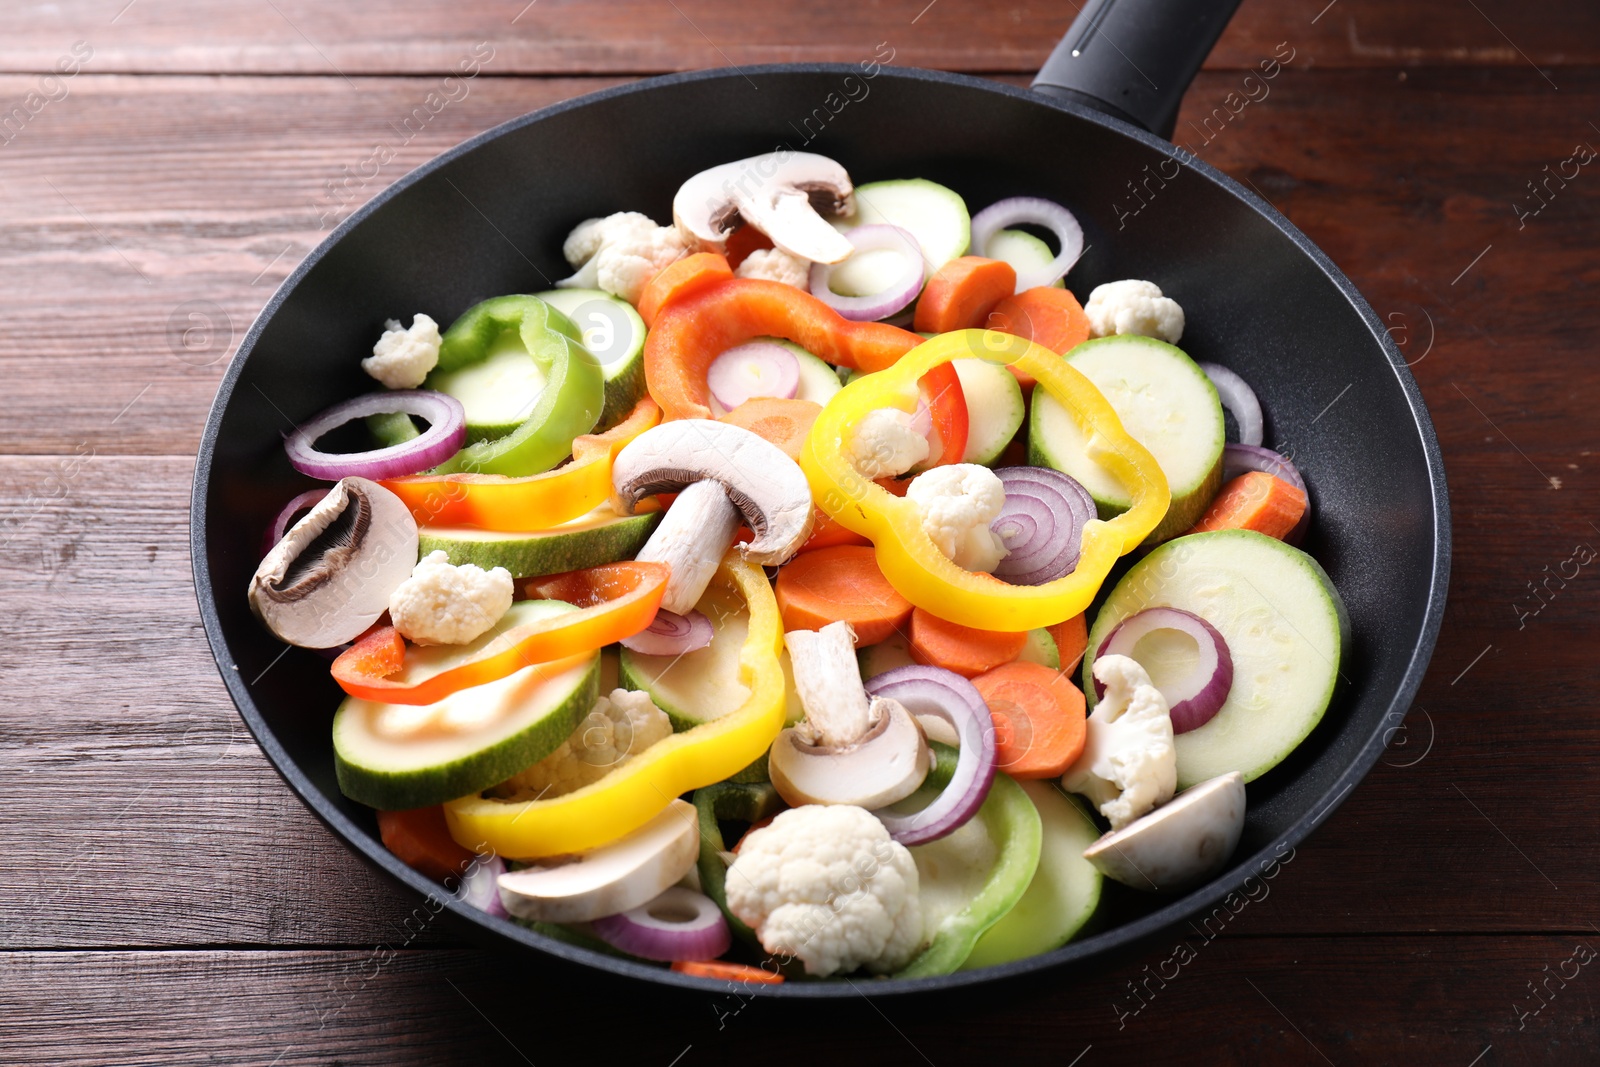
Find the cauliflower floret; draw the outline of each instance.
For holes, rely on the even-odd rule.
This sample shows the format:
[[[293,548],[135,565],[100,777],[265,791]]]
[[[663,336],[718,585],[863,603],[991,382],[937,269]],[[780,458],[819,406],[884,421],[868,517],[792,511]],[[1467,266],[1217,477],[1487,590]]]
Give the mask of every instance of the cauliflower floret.
[[[1127,656],[1107,655],[1094,660],[1093,675],[1105,685],[1105,694],[1087,720],[1087,735],[1083,752],[1061,780],[1068,791],[1087,796],[1117,831],[1173,797],[1176,787],[1176,753],[1168,705],[1141,665]]]
[[[606,217],[586,220],[573,230],[564,244],[563,254],[576,273],[555,283],[557,287],[596,288],[636,303],[645,284],[658,272],[685,255],[690,249],[690,240],[673,226],[661,226],[639,212],[619,212]]]
[[[1159,286],[1150,281],[1130,279],[1101,284],[1093,290],[1084,308],[1094,337],[1130,334],[1152,337],[1174,344],[1181,338],[1185,324],[1184,311],[1175,301],[1164,296]]]
[[[923,528],[940,550],[959,566],[967,570],[992,573],[1008,552],[1000,537],[991,530],[991,523],[998,518],[1005,503],[1004,485],[994,472],[983,465],[962,463],[936,467],[918,476],[908,486],[906,496],[921,508]]]
[[[856,468],[865,478],[874,479],[902,474],[929,457],[930,446],[927,437],[913,428],[911,415],[898,409],[885,407],[871,410],[856,424],[847,440],[849,457]]]
[[[490,794],[505,799],[552,798],[562,796],[600,780],[623,762],[672,734],[669,717],[655,705],[647,693],[616,688],[607,696],[601,696],[583,721],[563,743],[542,760],[495,788]]]
[[[362,369],[389,389],[413,389],[419,387],[438,362],[441,338],[437,323],[427,315],[419,313],[414,316],[412,326],[406,330],[398,320],[386,320],[386,331],[374,346],[373,355],[362,360]]]
[[[781,812],[770,825],[747,835],[728,873],[725,887],[729,909],[755,930],[765,950],[801,959],[808,973],[819,977],[863,968],[876,973],[892,972],[906,965],[922,946],[922,921],[917,868],[907,848],[892,840],[881,822],[863,808],[846,805],[808,805]]]
[[[809,291],[810,261],[793,255],[777,248],[756,250],[748,254],[733,271],[735,277],[771,280]]]
[[[500,566],[486,572],[476,564],[450,565],[445,551],[434,551],[417,563],[410,577],[400,584],[389,597],[389,609],[393,624],[402,636],[418,645],[466,644],[485,633],[505,614],[513,601],[513,583],[509,571]]]

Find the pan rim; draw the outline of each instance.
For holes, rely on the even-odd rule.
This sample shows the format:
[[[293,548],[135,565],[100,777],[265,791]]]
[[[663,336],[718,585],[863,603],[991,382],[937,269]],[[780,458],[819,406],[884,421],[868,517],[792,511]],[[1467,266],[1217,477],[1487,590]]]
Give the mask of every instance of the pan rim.
[[[719,68],[658,76],[601,89],[530,112],[477,134],[405,174],[343,220],[314,247],[272,294],[242,339],[219,386],[203,430],[191,489],[190,552],[196,597],[209,647],[234,705],[280,778],[351,849],[422,897],[438,902],[480,940],[506,941],[592,970],[694,992],[727,992],[728,983],[704,979],[566,944],[459,902],[426,877],[404,865],[372,835],[322,795],[294,765],[258,710],[228,649],[206,564],[207,495],[221,423],[247,361],[265,328],[313,267],[357,226],[404,190],[490,141],[562,113],[620,97],[688,83],[757,76],[848,74],[859,70],[853,63],[808,63]],[[1449,497],[1441,449],[1420,388],[1378,315],[1330,258],[1264,198],[1187,152],[1182,164],[1268,220],[1319,268],[1360,315],[1387,358],[1409,406],[1426,459],[1433,512],[1433,566],[1420,634],[1380,724],[1317,802],[1314,811],[1293,823],[1278,841],[1232,863],[1223,874],[1143,916],[1043,954],[987,968],[925,978],[871,980],[872,996],[943,992],[1003,982],[1073,964],[1125,954],[1238,890],[1240,870],[1256,872],[1305,840],[1346,799],[1383,753],[1390,733],[1406,714],[1423,680],[1443,619],[1452,555]],[[1138,127],[1083,106],[1003,83],[951,72],[884,66],[877,76],[968,87],[1063,112],[1160,151],[1171,152],[1172,144]],[[742,995],[803,1000],[866,996],[856,984],[838,981],[749,985]]]

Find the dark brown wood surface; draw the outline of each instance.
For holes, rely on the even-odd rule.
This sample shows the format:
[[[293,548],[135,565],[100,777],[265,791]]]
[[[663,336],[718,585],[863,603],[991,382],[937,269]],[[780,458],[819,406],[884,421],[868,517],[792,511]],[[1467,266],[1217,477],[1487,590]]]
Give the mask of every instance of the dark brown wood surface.
[[[75,0],[8,11],[0,38],[0,114],[21,101],[79,40],[93,53],[0,148],[0,590],[0,1063],[304,1064],[874,1062],[1587,1064],[1600,1061],[1599,973],[1576,962],[1600,947],[1600,728],[1596,564],[1547,582],[1583,544],[1598,548],[1600,180],[1590,169],[1531,193],[1581,143],[1600,144],[1600,8],[1575,0],[1539,5],[1489,0],[1248,0],[1189,95],[1183,116],[1198,125],[1280,41],[1296,50],[1282,77],[1198,152],[1275,203],[1347,271],[1404,344],[1439,431],[1453,494],[1456,557],[1445,629],[1417,704],[1380,765],[1215,942],[1187,933],[1110,969],[1061,974],[951,1004],[874,998],[809,1016],[719,998],[638,996],[570,972],[467,949],[450,929],[403,930],[410,903],[355,859],[296,802],[248,738],[219,682],[196,617],[186,544],[188,483],[204,414],[233,348],[274,287],[338,219],[324,188],[478,40],[495,45],[487,70],[361,191],[364,198],[457,141],[514,115],[640,74],[731,63],[854,58],[889,40],[899,62],[987,73],[1024,83],[1072,16],[1073,5],[894,2],[760,5],[722,0],[336,5],[293,0]],[[1168,980],[1173,946],[1186,937],[1197,957]]]

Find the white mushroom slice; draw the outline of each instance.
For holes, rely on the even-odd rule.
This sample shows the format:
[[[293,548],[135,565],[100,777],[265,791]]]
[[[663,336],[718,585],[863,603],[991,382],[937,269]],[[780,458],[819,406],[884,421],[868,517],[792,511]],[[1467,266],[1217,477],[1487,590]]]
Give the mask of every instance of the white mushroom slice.
[[[668,807],[640,829],[612,843],[561,861],[549,861],[498,876],[498,888],[502,904],[513,917],[546,922],[586,922],[644,905],[684,877],[697,858],[699,841],[697,817],[693,805],[675,798]]]
[[[1138,890],[1165,892],[1190,886],[1222,870],[1236,848],[1243,830],[1246,802],[1243,776],[1234,771],[1191,787],[1164,805],[1119,830],[1105,834],[1083,854],[1103,874]]]
[[[697,481],[683,489],[636,557],[638,561],[667,563],[671,569],[661,608],[682,616],[694,610],[733,539],[740,523],[740,514],[719,481]]]
[[[390,594],[410,576],[418,556],[418,529],[409,509],[395,494],[375,482],[350,476],[337,483],[267,554],[251,579],[247,596],[252,610],[281,641],[306,648],[330,648],[352,640],[366,630],[387,610]]]
[[[867,696],[861,680],[851,625],[842,621],[829,624],[818,631],[795,630],[785,634],[797,690],[806,714],[805,721],[780,733],[769,753],[769,773],[776,791],[792,806],[811,804],[851,804],[871,810],[887,806],[912,794],[927,776],[930,754],[921,725],[897,700]]]
[[[788,561],[811,534],[814,510],[809,485],[797,464],[772,443],[741,427],[705,419],[684,419],[665,423],[646,431],[622,449],[612,468],[613,486],[626,511],[647,495],[684,490],[699,483],[714,483],[754,534],[754,540],[739,547],[743,559],[769,567]],[[682,516],[676,514],[684,504],[684,496],[674,503],[636,558],[667,562],[723,558],[738,522],[731,524],[708,490],[692,494]],[[694,573],[674,573],[662,606],[681,615],[694,607],[715,569],[714,565],[691,568]]]
[[[679,229],[710,249],[722,251],[728,235],[743,221],[765,234],[784,252],[814,262],[839,263],[855,251],[849,240],[826,221],[825,215],[837,217],[854,213],[853,186],[847,171],[838,163],[821,155],[784,150],[739,160],[700,172],[681,186],[673,201],[674,220]]]

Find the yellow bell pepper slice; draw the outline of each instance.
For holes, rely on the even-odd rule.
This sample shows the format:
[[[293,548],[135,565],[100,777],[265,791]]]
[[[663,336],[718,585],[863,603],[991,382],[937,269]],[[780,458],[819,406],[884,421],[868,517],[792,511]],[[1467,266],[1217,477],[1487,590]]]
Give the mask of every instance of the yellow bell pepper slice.
[[[740,653],[740,677],[750,695],[736,711],[667,738],[625,761],[603,779],[566,795],[543,800],[501,801],[473,795],[446,803],[445,814],[452,838],[470,850],[491,851],[507,859],[534,859],[583,852],[621,838],[649,822],[682,793],[726,779],[764,755],[785,724],[785,677],[779,657],[783,646],[783,630],[774,594],[762,569],[741,559],[735,549],[725,557],[714,580],[730,584],[749,606],[748,634]]]
[[[1020,631],[1057,624],[1086,610],[1117,558],[1139,545],[1165,515],[1171,498],[1168,483],[1154,457],[1123,428],[1117,414],[1097,388],[1058,354],[1024,338],[995,331],[969,330],[944,333],[911,350],[890,368],[855,379],[829,401],[807,437],[800,459],[818,506],[841,525],[872,540],[879,569],[894,588],[914,604],[956,624],[994,631]],[[924,531],[919,506],[861,476],[845,444],[856,423],[872,410],[889,406],[912,413],[917,403],[917,382],[932,368],[953,360],[977,357],[1028,373],[1069,411],[1088,439],[1090,456],[1125,484],[1133,501],[1128,510],[1110,520],[1091,519],[1085,526],[1079,563],[1073,573],[1037,586],[1010,585],[987,574],[967,571],[946,557]]]

